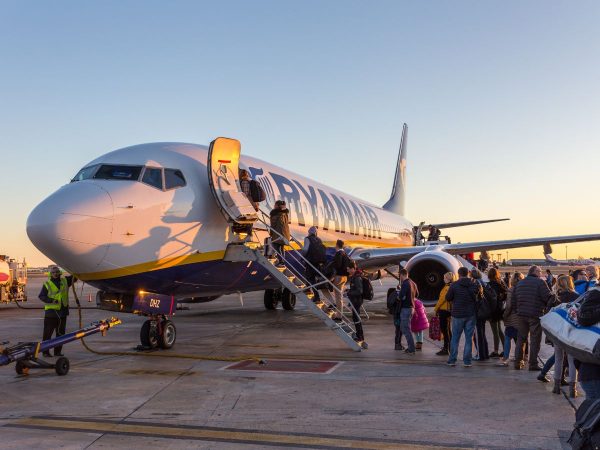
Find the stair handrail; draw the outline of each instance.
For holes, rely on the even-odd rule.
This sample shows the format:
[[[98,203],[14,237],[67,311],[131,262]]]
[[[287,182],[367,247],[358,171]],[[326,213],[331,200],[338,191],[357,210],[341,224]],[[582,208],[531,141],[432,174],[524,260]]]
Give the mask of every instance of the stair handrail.
[[[330,285],[338,292],[343,296],[343,292],[330,280],[309,261],[304,256],[301,252],[297,252],[297,255],[300,256],[301,260],[310,266],[318,274],[322,277],[324,281],[318,283],[307,287],[313,287],[325,283]],[[262,218],[258,217],[258,220],[266,226],[269,232],[273,232],[277,235],[283,239],[284,243],[289,244],[289,240],[275,229],[271,227],[270,223],[268,223]],[[303,243],[297,240],[294,236],[290,234],[290,239],[298,245],[301,250],[303,249]],[[360,314],[355,308],[351,301],[349,303],[350,307],[357,315],[360,319]],[[266,213],[259,207],[258,211],[264,215],[262,216],[271,217]],[[294,254],[289,254],[298,262],[302,262],[295,258]],[[307,280],[301,275],[305,282]],[[333,305],[336,310],[338,308],[334,305]]]

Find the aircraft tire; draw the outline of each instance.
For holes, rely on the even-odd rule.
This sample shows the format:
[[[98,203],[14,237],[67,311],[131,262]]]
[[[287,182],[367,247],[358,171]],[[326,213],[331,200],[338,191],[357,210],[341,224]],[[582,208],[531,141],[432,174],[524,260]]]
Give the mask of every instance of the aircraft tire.
[[[273,289],[266,289],[264,292],[264,305],[267,310],[275,310],[277,306],[278,300],[278,296],[276,295],[276,291]]]
[[[60,357],[56,360],[55,365],[55,371],[57,375],[62,376],[66,375],[69,371],[70,365],[69,360],[65,357]]]
[[[143,324],[140,331],[140,339],[142,346],[147,348],[154,349],[159,346],[159,337],[158,335],[155,321],[151,320],[146,320]]]
[[[282,295],[282,306],[284,310],[291,311],[295,309],[296,301],[296,296],[289,291],[288,289],[284,289]]]
[[[164,320],[162,324],[162,334],[160,337],[160,347],[163,349],[169,349],[173,347],[175,343],[176,339],[176,328],[173,322],[169,320]]]
[[[15,367],[16,373],[19,375],[25,375],[27,374],[29,369],[26,364],[22,361],[20,361],[20,360],[16,362]]]

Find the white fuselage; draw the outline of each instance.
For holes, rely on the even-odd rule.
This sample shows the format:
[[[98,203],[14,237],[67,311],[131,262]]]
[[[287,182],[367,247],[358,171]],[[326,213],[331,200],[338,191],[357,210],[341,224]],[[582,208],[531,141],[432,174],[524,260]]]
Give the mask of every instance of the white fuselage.
[[[153,143],[124,148],[105,154],[85,166],[142,166],[139,179],[102,179],[85,176],[60,188],[32,211],[27,224],[28,235],[36,247],[52,260],[85,281],[105,290],[125,291],[144,288],[167,294],[183,296],[198,296],[259,289],[265,284],[251,279],[252,273],[238,270],[222,260],[226,246],[235,239],[229,224],[219,209],[208,185],[207,162],[208,147],[181,143]],[[260,208],[268,214],[276,199],[285,199],[290,210],[291,234],[301,241],[310,226],[317,226],[322,240],[330,247],[341,238],[347,247],[356,248],[413,246],[413,225],[403,217],[299,175],[257,159],[242,156],[240,163],[264,188],[267,198]],[[141,181],[145,168],[180,170],[185,180],[184,185],[173,188],[154,186]]]

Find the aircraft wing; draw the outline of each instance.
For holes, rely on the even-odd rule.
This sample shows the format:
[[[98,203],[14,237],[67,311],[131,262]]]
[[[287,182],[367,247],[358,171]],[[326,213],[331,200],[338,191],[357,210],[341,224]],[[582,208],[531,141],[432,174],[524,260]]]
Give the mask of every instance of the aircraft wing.
[[[537,246],[547,244],[553,244],[581,242],[600,240],[600,234],[589,234],[587,235],[579,235],[508,240],[479,242],[406,247],[363,249],[356,249],[351,252],[349,256],[356,261],[362,267],[370,267],[380,265],[396,264],[401,261],[405,261],[422,252],[427,251],[441,250],[454,255],[475,252]]]
[[[449,223],[431,224],[439,229],[444,229],[449,228],[466,226],[480,224],[511,220],[508,218],[503,218],[501,219],[495,219],[483,220],[471,221],[461,222]],[[425,231],[429,225],[425,225],[423,228]]]

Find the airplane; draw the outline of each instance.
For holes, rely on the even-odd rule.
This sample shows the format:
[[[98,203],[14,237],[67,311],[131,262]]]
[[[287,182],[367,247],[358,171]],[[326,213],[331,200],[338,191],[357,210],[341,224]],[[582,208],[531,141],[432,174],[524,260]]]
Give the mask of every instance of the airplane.
[[[471,264],[460,256],[468,253],[548,244],[600,240],[600,234],[548,237],[467,243],[423,242],[420,232],[425,222],[416,227],[404,217],[407,137],[408,126],[404,123],[391,197],[383,208],[259,159],[242,155],[240,141],[217,137],[209,147],[194,144],[166,142],[136,145],[112,151],[86,164],[69,183],[61,187],[33,209],[27,220],[27,233],[31,241],[43,254],[85,282],[99,289],[96,302],[100,308],[126,312],[153,311],[170,315],[178,301],[207,302],[226,294],[264,290],[265,307],[272,310],[279,298],[284,309],[294,309],[295,300],[264,268],[254,263],[225,261],[224,256],[229,246],[240,241],[234,227],[238,222],[253,223],[256,239],[259,243],[268,236],[268,226],[260,223],[261,211],[256,213],[240,191],[238,170],[245,169],[263,188],[267,196],[260,208],[268,212],[279,198],[285,200],[290,210],[290,229],[292,237],[301,241],[311,226],[318,226],[319,236],[331,251],[337,239],[344,240],[350,257],[365,271],[378,271],[402,263],[419,289],[421,299],[434,302],[442,289],[444,273]],[[156,314],[144,323],[140,336],[144,344],[159,320]],[[438,228],[465,226],[507,219],[493,219],[464,222],[432,224]],[[162,347],[169,348],[174,341],[175,329],[169,320],[161,333],[172,336]],[[168,310],[160,309],[161,298],[170,299]]]
[[[575,266],[593,266],[600,267],[600,262],[592,259],[584,259],[586,258],[579,259],[557,260],[550,255],[545,253],[544,255],[545,259],[548,263],[552,265]]]

